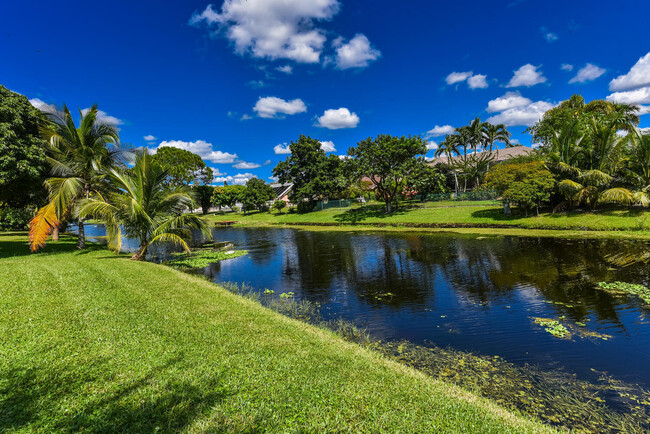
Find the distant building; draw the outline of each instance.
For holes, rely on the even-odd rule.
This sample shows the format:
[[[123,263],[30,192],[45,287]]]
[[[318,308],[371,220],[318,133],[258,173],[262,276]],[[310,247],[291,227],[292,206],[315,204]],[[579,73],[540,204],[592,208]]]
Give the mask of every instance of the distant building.
[[[275,193],[275,197],[274,201],[277,200],[283,200],[288,204],[290,203],[288,195],[291,190],[293,186],[293,183],[286,183],[284,184],[278,183],[269,184],[273,189]]]
[[[479,153],[482,154],[486,153],[489,155],[494,157],[494,163],[502,162],[512,158],[529,155],[535,149],[520,145],[518,146],[490,151],[484,151]],[[449,158],[445,156],[441,156],[430,161],[428,164],[432,166],[439,164],[449,164]],[[450,158],[452,163],[463,159],[463,156],[455,156]]]

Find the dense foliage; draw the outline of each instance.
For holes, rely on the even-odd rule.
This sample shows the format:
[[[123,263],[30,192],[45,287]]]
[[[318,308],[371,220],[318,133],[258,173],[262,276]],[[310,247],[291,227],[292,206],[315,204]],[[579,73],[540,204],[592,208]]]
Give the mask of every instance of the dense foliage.
[[[343,175],[340,157],[333,155],[327,155],[323,150],[319,141],[308,136],[301,135],[298,140],[290,144],[291,155],[285,160],[280,162],[273,170],[273,175],[277,177],[280,183],[293,183],[293,187],[289,193],[289,198],[292,203],[297,204],[299,211],[311,211],[318,200],[325,198],[336,198],[347,188],[347,181]]]
[[[214,188],[212,198],[212,204],[219,208],[223,207],[227,207],[233,209],[236,203],[242,201],[244,193],[246,187],[241,185],[232,185],[228,186],[218,186]]]
[[[214,189],[214,187],[207,185],[199,185],[193,187],[193,191],[197,201],[201,208],[202,213],[205,214],[207,213],[212,204],[212,200]]]
[[[252,209],[256,209],[262,211],[267,203],[275,198],[275,194],[273,188],[271,188],[269,184],[258,178],[253,178],[248,180],[243,194],[242,201],[245,211]]]
[[[553,175],[545,166],[542,162],[537,162],[502,164],[495,165],[488,173],[485,180],[485,187],[496,191],[502,198],[504,204],[514,203],[527,214],[530,209],[535,208],[539,214],[539,209],[544,203],[548,202],[555,186],[555,179]]]
[[[0,85],[0,207],[12,207],[23,208],[29,205],[39,205],[45,198],[45,193],[42,187],[43,182],[47,174],[47,167],[45,159],[45,142],[41,137],[39,128],[42,123],[38,109],[34,108],[25,96],[12,92]]]
[[[157,149],[153,157],[154,161],[162,166],[167,173],[165,183],[170,187],[181,187],[193,184],[208,185],[213,179],[213,172],[211,168],[207,166],[200,156],[189,151],[173,147],[164,146]]]
[[[348,151],[349,159],[345,162],[353,178],[358,179],[365,177],[374,184],[376,194],[386,203],[386,212],[391,214],[394,201],[398,195],[403,189],[407,181],[415,172],[419,166],[427,164],[422,156],[427,151],[425,143],[420,136],[399,137],[387,135],[380,135],[375,138],[368,138],[359,142],[356,147],[352,147]]]

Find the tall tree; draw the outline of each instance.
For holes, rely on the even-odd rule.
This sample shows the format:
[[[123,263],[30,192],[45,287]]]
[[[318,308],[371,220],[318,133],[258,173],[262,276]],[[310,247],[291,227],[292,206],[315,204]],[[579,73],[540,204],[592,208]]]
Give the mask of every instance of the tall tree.
[[[0,206],[5,205],[13,207],[21,207],[38,204],[46,198],[42,186],[48,170],[45,159],[45,143],[40,134],[39,128],[42,123],[39,111],[33,107],[25,96],[12,92],[0,85]]]
[[[215,187],[212,198],[212,204],[220,208],[225,206],[233,209],[236,203],[242,201],[245,190],[245,186],[239,185],[231,185],[229,186],[219,186]]]
[[[261,211],[265,204],[275,198],[275,193],[272,187],[264,181],[258,178],[252,178],[247,181],[245,191],[244,190],[242,201],[245,207],[245,212],[250,208],[255,208]]]
[[[135,166],[129,170],[110,169],[108,177],[114,191],[102,196],[92,196],[80,202],[78,213],[81,218],[92,217],[102,220],[106,226],[107,236],[111,250],[119,252],[121,247],[122,227],[127,236],[138,239],[140,244],[132,259],[141,260],[145,258],[149,247],[154,244],[163,242],[177,245],[190,252],[186,239],[189,234],[189,229],[200,229],[205,237],[211,236],[207,223],[198,216],[182,213],[195,204],[188,193],[177,189],[172,189],[166,184],[167,173],[160,165],[156,163],[146,150],[141,150],[136,153]]]
[[[213,181],[213,172],[211,168],[207,166],[200,156],[189,151],[174,147],[163,146],[157,149],[152,159],[162,166],[168,174],[165,180],[166,185],[173,188],[187,186],[191,184],[207,185]]]
[[[387,135],[380,135],[375,138],[368,138],[359,142],[356,147],[349,148],[348,154],[351,158],[346,161],[355,179],[366,177],[375,185],[375,190],[384,201],[386,206],[386,212],[391,213],[393,209],[393,203],[398,193],[402,191],[407,178],[416,170],[418,164],[422,164],[423,156],[427,151],[425,141],[419,136],[399,137]]]
[[[292,141],[289,147],[292,154],[285,160],[280,162],[273,170],[273,175],[277,177],[280,183],[294,183],[289,195],[290,202],[298,205],[299,211],[310,211],[314,208],[316,201],[324,198],[337,196],[348,186],[342,181],[343,177],[340,158],[334,155],[328,156],[323,150],[319,141],[307,136],[301,135],[297,141]]]
[[[48,144],[48,161],[52,168],[53,177],[46,180],[49,193],[49,203],[41,208],[30,224],[30,243],[32,250],[36,250],[44,245],[48,236],[60,223],[63,219],[75,216],[75,208],[79,201],[98,195],[105,186],[104,179],[106,172],[118,164],[121,152],[118,146],[119,134],[116,127],[97,121],[98,109],[96,104],[86,112],[80,111],[80,122],[77,128],[70,112],[65,105],[62,111],[57,111],[49,114],[49,121],[41,131]],[[78,218],[78,239],[77,246],[80,250],[85,248],[84,218]]]
[[[207,185],[198,185],[193,187],[193,191],[200,206],[203,214],[207,213],[212,203],[212,198],[214,191],[214,187]]]

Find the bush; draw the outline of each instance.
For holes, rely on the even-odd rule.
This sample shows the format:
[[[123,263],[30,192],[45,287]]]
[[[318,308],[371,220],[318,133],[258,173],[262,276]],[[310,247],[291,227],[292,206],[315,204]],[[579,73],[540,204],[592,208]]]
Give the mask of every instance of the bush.
[[[34,210],[30,208],[22,208],[0,207],[0,231],[15,230],[27,230],[28,228],[29,222],[34,215]]]
[[[275,209],[279,212],[283,212],[282,211],[286,206],[286,202],[282,200],[278,199],[273,204],[273,209]]]

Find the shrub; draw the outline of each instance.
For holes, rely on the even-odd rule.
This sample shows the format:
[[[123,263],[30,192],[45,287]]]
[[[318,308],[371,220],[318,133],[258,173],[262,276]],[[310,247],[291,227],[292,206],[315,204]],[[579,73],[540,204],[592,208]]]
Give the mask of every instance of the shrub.
[[[15,230],[24,230],[28,229],[29,222],[34,215],[34,210],[30,208],[22,208],[0,207],[0,231]]]
[[[273,204],[273,209],[275,209],[279,212],[283,212],[282,211],[286,206],[286,202],[282,200],[278,199]]]

